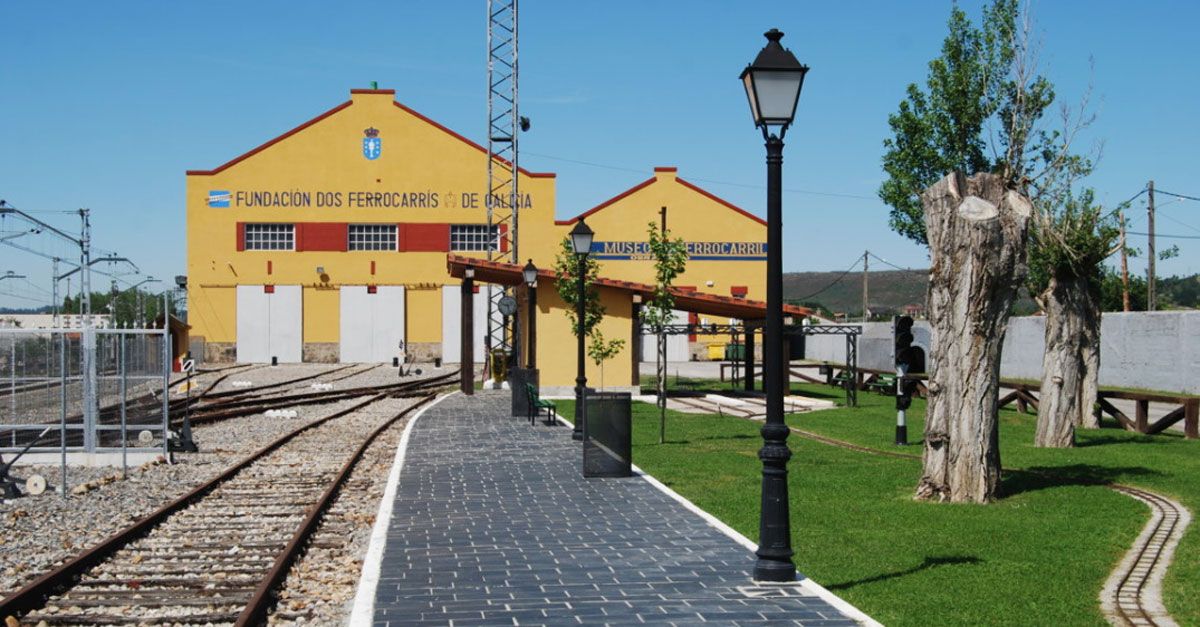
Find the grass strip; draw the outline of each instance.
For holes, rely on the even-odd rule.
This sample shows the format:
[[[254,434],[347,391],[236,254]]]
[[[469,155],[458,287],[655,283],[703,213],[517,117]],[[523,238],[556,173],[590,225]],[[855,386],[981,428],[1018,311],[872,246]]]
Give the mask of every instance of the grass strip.
[[[1080,448],[1066,451],[1033,448],[1033,416],[1002,412],[1001,439],[1005,466],[1016,470],[1005,474],[1005,498],[988,506],[918,503],[910,498],[920,473],[920,462],[854,451],[793,437],[789,480],[796,563],[801,570],[880,621],[888,625],[974,624],[1104,625],[1097,596],[1106,577],[1147,519],[1146,507],[1095,483],[1117,481],[1173,495],[1186,504],[1200,496],[1185,478],[1197,445],[1172,436],[1141,436],[1113,430],[1080,432]],[[634,404],[634,461],[642,468],[750,538],[757,538],[760,465],[757,456],[760,423],[729,417],[668,412],[666,445],[657,445],[658,414],[653,405]],[[792,426],[872,448],[892,449],[894,413],[892,398],[860,392],[860,406],[788,416]],[[1180,624],[1200,624],[1195,601],[1184,594],[1189,582],[1199,581],[1191,532],[1182,542],[1167,582],[1166,601]],[[803,385],[796,391],[841,402],[841,389]],[[919,439],[924,405],[918,400],[910,411],[910,434]],[[725,390],[729,385],[709,380],[700,389]],[[560,410],[570,416],[572,403],[560,401]],[[919,444],[899,450],[920,454]]]

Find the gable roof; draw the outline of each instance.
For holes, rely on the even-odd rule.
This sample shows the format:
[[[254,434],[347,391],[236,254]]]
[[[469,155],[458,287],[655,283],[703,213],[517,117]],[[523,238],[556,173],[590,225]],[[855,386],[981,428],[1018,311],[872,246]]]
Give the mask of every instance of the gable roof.
[[[211,170],[186,170],[188,176],[196,175],[201,176],[217,174],[232,166],[353,105],[353,100],[349,100],[256,147]],[[487,155],[487,149],[426,116],[394,100],[393,105],[409,114],[460,141]],[[395,89],[352,89],[351,94],[366,94],[395,95]],[[519,167],[519,173],[532,178],[556,178],[556,173],[535,173]],[[498,157],[496,158],[507,165],[508,161]]]
[[[574,217],[563,220],[555,220],[555,224],[561,226],[573,224],[659,181],[658,177],[652,177],[610,198]],[[676,175],[673,180],[690,190],[698,193],[715,202],[765,226],[767,222],[763,219]],[[673,167],[656,167],[654,172],[674,172],[678,169]]]

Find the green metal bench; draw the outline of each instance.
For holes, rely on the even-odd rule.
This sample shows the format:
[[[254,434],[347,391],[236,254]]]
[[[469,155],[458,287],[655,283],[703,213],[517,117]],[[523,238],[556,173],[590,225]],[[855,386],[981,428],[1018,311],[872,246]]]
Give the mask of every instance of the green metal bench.
[[[893,394],[895,390],[896,379],[895,375],[887,374],[882,374],[864,386],[869,389],[874,390],[883,395]]]
[[[556,405],[551,401],[541,399],[537,389],[534,385],[527,383],[526,386],[528,401],[529,413],[529,417],[531,425],[535,424],[537,416],[541,414],[542,410],[546,410],[546,424],[554,424],[556,420],[555,416],[557,412]]]
[[[831,384],[838,387],[843,387],[852,384],[853,378],[848,370],[843,370],[841,373],[831,378]]]

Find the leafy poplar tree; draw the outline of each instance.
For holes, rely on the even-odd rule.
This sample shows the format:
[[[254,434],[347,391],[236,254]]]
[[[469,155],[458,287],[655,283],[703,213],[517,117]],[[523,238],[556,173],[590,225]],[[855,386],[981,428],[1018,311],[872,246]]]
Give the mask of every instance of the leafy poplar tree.
[[[931,62],[924,88],[910,83],[896,113],[888,117],[893,136],[884,141],[883,169],[888,176],[877,193],[890,208],[889,222],[894,231],[918,243],[929,245],[922,194],[949,173],[996,176],[1003,187],[1028,198],[1032,205],[1031,245],[1027,252],[1024,241],[1014,242],[1019,248],[1013,280],[1023,277],[1026,252],[1033,270],[1029,284],[1043,303],[1052,302],[1063,314],[1047,325],[1047,361],[1053,337],[1075,334],[1077,343],[1098,345],[1099,315],[1092,321],[1083,307],[1100,293],[1086,283],[1057,281],[1052,290],[1050,278],[1067,270],[1085,277],[1095,275],[1102,259],[1092,251],[1110,249],[1111,233],[1087,192],[1078,190],[1078,182],[1092,172],[1092,160],[1072,153],[1076,134],[1092,122],[1084,116],[1086,97],[1076,119],[1067,107],[1061,107],[1062,128],[1054,128],[1044,119],[1056,97],[1052,83],[1037,73],[1029,41],[1030,19],[1020,11],[1016,0],[995,0],[983,10],[981,25],[977,28],[959,7],[953,6],[940,56]],[[980,501],[993,499],[999,473],[998,442],[988,441],[989,452],[978,461],[988,467],[975,475],[990,477],[965,488],[931,480],[930,436],[926,435],[926,473],[917,495]],[[985,327],[996,331],[979,338],[998,353],[1008,315],[1002,312]],[[956,391],[980,392],[978,373],[954,372]],[[945,329],[966,328],[970,312],[946,311],[958,319],[941,321]],[[1043,395],[1048,381],[1061,378],[1059,366],[1070,368],[1075,364],[1059,364],[1044,369]],[[1061,321],[1082,319],[1076,330],[1061,328]],[[971,310],[995,309],[996,303],[981,303]],[[985,424],[978,437],[999,433]],[[1042,407],[1055,408],[1057,403],[1043,401]],[[943,246],[963,245],[944,239]],[[957,269],[940,269],[951,276]],[[934,258],[947,256],[940,249]]]
[[[673,321],[674,299],[670,291],[674,281],[685,270],[687,259],[686,243],[680,238],[671,239],[669,230],[661,228],[651,221],[648,225],[648,243],[651,256],[654,261],[655,275],[654,293],[650,300],[642,306],[641,315],[643,324],[654,332],[657,338],[657,361],[659,365],[656,372],[656,385],[660,415],[660,445],[665,441],[665,367],[666,336],[662,328]]]

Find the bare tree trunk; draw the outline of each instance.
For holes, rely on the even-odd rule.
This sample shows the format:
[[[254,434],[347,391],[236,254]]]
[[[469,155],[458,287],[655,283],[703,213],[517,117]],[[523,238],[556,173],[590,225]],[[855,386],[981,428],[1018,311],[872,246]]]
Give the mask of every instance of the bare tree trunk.
[[[1074,447],[1074,428],[1079,419],[1084,364],[1081,350],[1084,339],[1084,321],[1080,311],[1083,305],[1077,279],[1064,279],[1054,275],[1042,298],[1045,314],[1045,345],[1035,441],[1035,446],[1063,448]]]
[[[1091,429],[1100,429],[1100,416],[1095,407],[1098,400],[1098,385],[1101,357],[1101,326],[1102,318],[1099,293],[1091,291],[1084,326],[1086,336],[1081,348],[1084,371],[1082,378],[1079,422],[1075,425]]]
[[[1097,395],[1099,360],[1099,305],[1087,278],[1053,276],[1041,299],[1046,314],[1045,349],[1035,445],[1041,447],[1065,448],[1074,446],[1074,430],[1076,426],[1099,427],[1093,409]]]
[[[915,493],[918,499],[987,503],[996,496],[1000,476],[997,407],[1001,349],[1011,307],[1026,270],[1026,234],[1032,206],[1022,194],[1006,189],[1002,178],[989,172],[968,177],[954,172],[926,190],[922,197],[932,265],[928,293],[929,320],[934,333],[929,362],[929,397],[924,438],[923,475]]]

